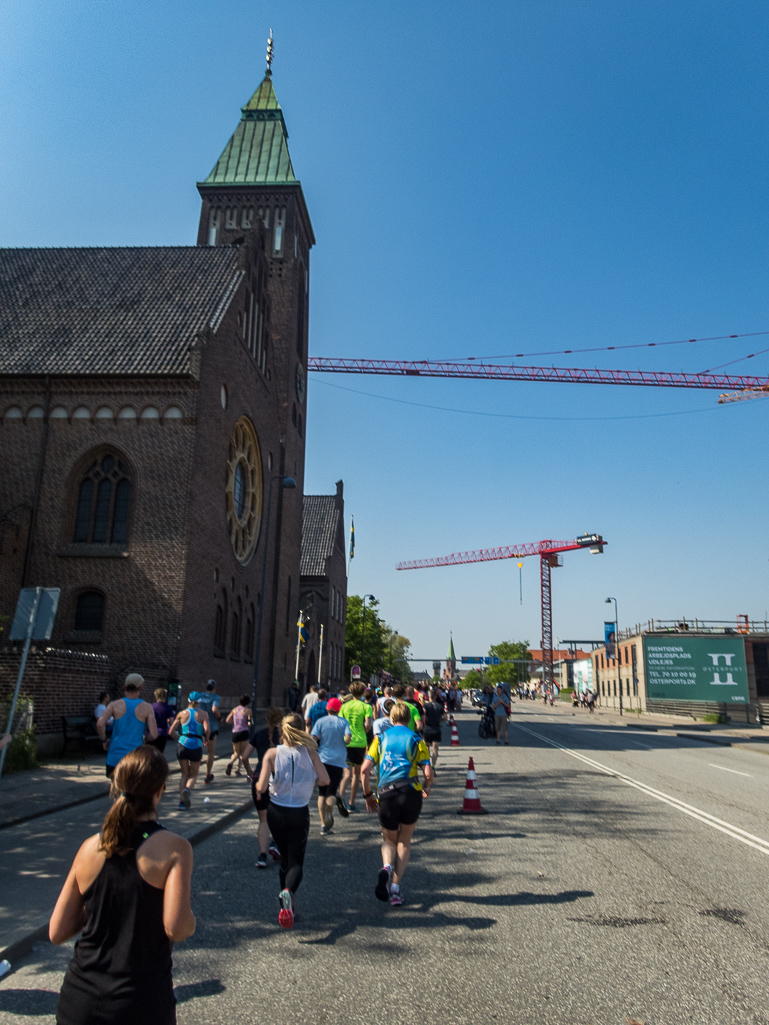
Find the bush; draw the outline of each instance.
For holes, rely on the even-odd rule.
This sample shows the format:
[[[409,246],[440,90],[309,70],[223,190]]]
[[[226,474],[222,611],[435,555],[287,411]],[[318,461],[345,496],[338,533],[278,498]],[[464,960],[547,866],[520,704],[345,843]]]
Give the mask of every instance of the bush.
[[[37,757],[37,747],[33,729],[29,728],[17,732],[7,749],[3,770],[4,775],[36,768],[39,764]]]
[[[16,707],[13,728],[13,739],[6,750],[3,774],[9,774],[34,768],[39,765],[37,758],[37,746],[33,728],[33,718],[34,704],[33,699],[25,695],[20,695]],[[10,711],[11,701],[9,696],[0,702],[0,722],[7,724]]]
[[[559,693],[558,700],[566,702],[571,702],[572,695],[574,692],[574,688],[562,688]]]
[[[725,724],[730,721],[727,715],[720,713],[709,713],[702,716],[702,721],[706,723],[721,724]]]

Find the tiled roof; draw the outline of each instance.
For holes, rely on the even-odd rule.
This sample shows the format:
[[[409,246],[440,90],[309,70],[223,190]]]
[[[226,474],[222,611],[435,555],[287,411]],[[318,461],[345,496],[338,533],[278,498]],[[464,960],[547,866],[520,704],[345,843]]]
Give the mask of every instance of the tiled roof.
[[[339,527],[340,511],[336,502],[336,496],[328,495],[306,495],[303,501],[303,518],[300,572],[301,576],[326,576],[326,560],[333,554]]]
[[[190,348],[196,334],[210,325],[216,330],[242,276],[238,248],[231,247],[0,249],[0,374],[183,374],[190,371]]]
[[[241,120],[212,171],[201,185],[282,184],[296,182],[287,145],[288,134],[281,109],[276,97],[270,76],[268,75],[245,106],[241,110]]]

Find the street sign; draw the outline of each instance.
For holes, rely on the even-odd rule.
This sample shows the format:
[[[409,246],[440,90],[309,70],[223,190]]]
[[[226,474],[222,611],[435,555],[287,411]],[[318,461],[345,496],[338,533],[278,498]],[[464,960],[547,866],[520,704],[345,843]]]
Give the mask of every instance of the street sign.
[[[360,679],[361,675],[361,667],[357,665],[352,665],[351,671],[352,679]]]
[[[37,599],[37,606],[30,636],[31,641],[50,640],[60,595],[60,588],[32,588],[23,588],[20,593],[10,633],[10,641],[27,640],[31,615]]]
[[[487,665],[500,665],[500,658],[495,656],[493,657],[485,657],[483,662]]]
[[[483,664],[484,660],[484,657],[473,657],[463,656],[460,661],[464,664]]]

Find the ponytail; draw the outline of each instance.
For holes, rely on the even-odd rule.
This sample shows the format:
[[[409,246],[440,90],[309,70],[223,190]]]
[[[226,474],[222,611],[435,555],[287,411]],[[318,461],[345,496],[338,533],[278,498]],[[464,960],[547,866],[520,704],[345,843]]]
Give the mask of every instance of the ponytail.
[[[106,815],[101,832],[99,849],[109,858],[116,854],[124,853],[128,848],[139,818],[152,811],[154,795],[164,786],[168,773],[168,763],[157,748],[147,745],[132,751],[119,762],[114,772],[110,792],[114,803]]]
[[[297,713],[290,713],[283,718],[280,725],[281,738],[286,745],[290,747],[303,746],[311,750],[317,750],[317,740],[305,731],[303,722],[301,716]]]

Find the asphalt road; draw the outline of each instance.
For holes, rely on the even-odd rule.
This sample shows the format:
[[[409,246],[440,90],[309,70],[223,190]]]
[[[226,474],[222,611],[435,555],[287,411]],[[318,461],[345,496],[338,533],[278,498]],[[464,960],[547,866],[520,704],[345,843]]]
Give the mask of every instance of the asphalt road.
[[[277,871],[256,872],[255,818],[247,815],[196,848],[193,896],[199,931],[174,953],[179,1025],[230,1025],[233,1021],[292,1025],[306,1021],[352,1025],[485,1025],[494,1021],[554,1025],[624,1025],[630,1019],[650,1025],[769,1025],[769,821],[764,794],[769,784],[769,756],[604,725],[566,710],[551,713],[520,702],[514,709],[510,748],[478,740],[473,714],[460,717],[461,749],[443,748],[438,781],[422,815],[404,888],[407,903],[399,910],[380,904],[372,894],[379,862],[376,822],[364,813],[339,822],[333,835],[321,839],[315,815],[294,931],[277,927]],[[63,970],[72,951],[42,945],[0,981],[0,1022],[51,1023]],[[481,800],[488,816],[458,817],[468,755],[475,757]]]

